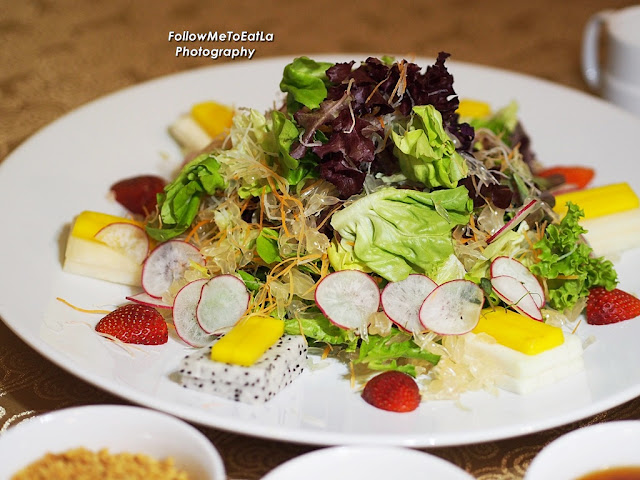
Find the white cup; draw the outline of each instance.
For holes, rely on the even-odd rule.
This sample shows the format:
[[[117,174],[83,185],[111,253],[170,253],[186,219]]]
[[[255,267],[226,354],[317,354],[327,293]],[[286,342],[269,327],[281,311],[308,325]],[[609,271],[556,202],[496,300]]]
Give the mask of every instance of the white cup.
[[[594,14],[587,23],[584,30],[582,48],[582,72],[586,82],[590,88],[606,99],[640,116],[640,5],[617,10],[607,10]],[[601,61],[600,54],[601,37],[603,33],[606,52],[606,61]]]

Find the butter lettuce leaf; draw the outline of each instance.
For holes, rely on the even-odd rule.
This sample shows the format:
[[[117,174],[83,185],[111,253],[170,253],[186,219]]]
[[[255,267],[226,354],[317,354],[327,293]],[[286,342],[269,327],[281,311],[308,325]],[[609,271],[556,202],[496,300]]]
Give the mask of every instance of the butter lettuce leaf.
[[[360,263],[389,281],[400,281],[412,273],[425,273],[430,276],[454,253],[451,232],[455,226],[467,224],[472,205],[465,187],[459,187],[454,189],[440,190],[429,193],[406,189],[384,188],[358,199],[332,216],[331,225],[340,235],[341,248],[350,252],[349,265]],[[341,266],[332,264],[335,270]]]
[[[157,195],[159,211],[159,226],[146,225],[147,233],[154,239],[160,241],[166,241],[186,231],[192,223],[198,212],[202,196],[206,194],[213,194],[217,190],[225,187],[224,177],[220,173],[220,164],[214,155],[208,154],[202,154],[191,161],[184,167],[176,179],[165,187],[164,191]]]
[[[310,109],[316,109],[327,96],[327,86],[329,82],[326,74],[326,70],[335,64],[328,62],[318,62],[306,57],[298,57],[284,68],[283,77],[280,83],[280,88],[282,92],[288,93],[287,102],[290,111],[295,111],[299,109],[302,104]]]
[[[442,187],[453,188],[457,186],[459,180],[467,176],[468,168],[465,160],[456,151],[455,146],[443,126],[441,113],[432,105],[426,105],[413,107],[413,116],[404,133],[392,132],[392,137],[394,144],[394,154],[398,158],[401,171],[409,179],[420,182],[429,188]]]
[[[592,248],[581,239],[581,235],[587,231],[578,223],[585,213],[575,204],[568,202],[568,210],[566,214],[558,225],[553,224],[546,227],[544,237],[533,246],[538,252],[538,262],[529,267],[533,273],[546,279],[547,287],[549,292],[547,302],[551,307],[561,311],[572,308],[580,298],[588,296],[590,288],[598,285],[610,290],[617,286],[617,274],[611,262],[601,257],[592,257]]]

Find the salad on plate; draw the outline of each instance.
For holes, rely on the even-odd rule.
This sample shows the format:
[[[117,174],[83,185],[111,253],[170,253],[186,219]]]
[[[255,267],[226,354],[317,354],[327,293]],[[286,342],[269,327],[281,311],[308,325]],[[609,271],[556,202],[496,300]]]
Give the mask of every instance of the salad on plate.
[[[412,411],[424,400],[455,399],[464,391],[502,389],[524,394],[582,370],[582,352],[589,342],[574,333],[585,312],[589,324],[611,324],[640,315],[640,300],[617,288],[618,278],[610,257],[638,245],[639,199],[626,183],[589,188],[594,171],[580,166],[544,166],[537,157],[514,102],[496,110],[479,100],[460,100],[445,62],[449,55],[441,52],[433,65],[423,68],[412,62],[385,57],[342,63],[320,62],[301,56],[285,66],[280,84],[282,101],[267,112],[204,101],[171,123],[169,130],[184,150],[185,160],[170,180],[151,175],[127,178],[112,185],[113,197],[130,212],[127,217],[87,211],[78,214],[68,238],[64,270],[142,288],[96,324],[95,331],[117,342],[160,345],[178,340],[194,348],[176,367],[180,386],[248,403],[267,402],[308,367],[307,356],[337,358],[348,366],[353,386],[363,387],[362,398],[375,407],[395,411]],[[613,227],[630,232],[614,241],[606,235]]]

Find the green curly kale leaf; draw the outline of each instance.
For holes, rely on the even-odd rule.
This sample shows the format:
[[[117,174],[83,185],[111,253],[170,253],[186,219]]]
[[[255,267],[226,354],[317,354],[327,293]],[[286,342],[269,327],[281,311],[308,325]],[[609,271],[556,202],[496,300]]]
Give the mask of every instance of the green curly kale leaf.
[[[616,272],[611,262],[601,257],[594,257],[591,247],[581,240],[581,235],[587,231],[579,225],[579,221],[584,215],[583,211],[576,205],[569,202],[567,213],[558,225],[549,225],[546,229],[544,238],[535,244],[534,248],[538,250],[538,263],[533,264],[530,269],[533,273],[546,279],[549,292],[547,302],[551,307],[561,311],[572,308],[580,298],[585,297],[589,294],[589,289],[595,286],[602,286],[610,290],[616,287],[618,281]]]

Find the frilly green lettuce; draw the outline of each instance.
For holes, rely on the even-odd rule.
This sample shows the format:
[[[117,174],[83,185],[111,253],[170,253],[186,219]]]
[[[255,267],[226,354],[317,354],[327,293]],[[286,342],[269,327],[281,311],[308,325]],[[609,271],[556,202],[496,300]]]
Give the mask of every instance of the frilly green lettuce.
[[[383,188],[358,200],[332,215],[331,226],[340,234],[340,248],[346,251],[341,258],[350,253],[348,264],[362,264],[389,281],[400,281],[412,273],[424,273],[431,276],[453,253],[451,231],[457,225],[467,224],[472,205],[465,187],[459,187],[454,189],[440,190],[429,193],[405,189]],[[332,263],[334,269],[340,269],[341,265]]]
[[[538,262],[530,266],[531,271],[535,274],[545,278],[548,290],[547,302],[551,307],[561,311],[572,308],[580,298],[588,296],[590,289],[595,286],[602,286],[609,290],[615,288],[618,281],[616,272],[611,261],[598,257],[593,256],[593,251],[589,245],[585,243],[581,237],[586,231],[579,223],[580,218],[584,215],[580,207],[572,203],[568,203],[568,211],[559,224],[552,224],[546,228],[544,237],[533,246],[538,252]]]
[[[392,138],[395,145],[394,153],[398,159],[401,170],[407,178],[420,182],[429,188],[440,187],[455,188],[460,179],[465,178],[468,172],[468,168],[464,159],[456,152],[454,144],[444,129],[440,112],[431,105],[413,107],[414,115],[408,126],[406,131],[402,133],[392,132]]]

